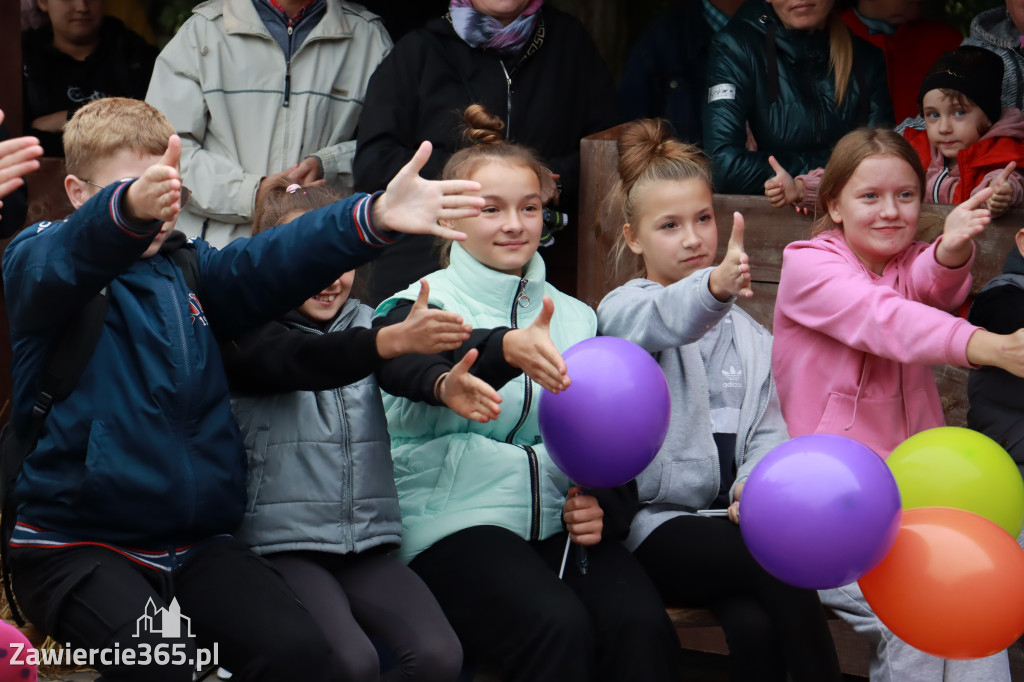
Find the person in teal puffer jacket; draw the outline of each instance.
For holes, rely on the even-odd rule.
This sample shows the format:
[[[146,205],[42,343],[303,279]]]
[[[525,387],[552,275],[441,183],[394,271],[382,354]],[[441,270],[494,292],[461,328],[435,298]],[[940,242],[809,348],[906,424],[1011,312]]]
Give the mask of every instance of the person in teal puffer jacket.
[[[833,9],[833,0],[749,0],[714,38],[710,50],[708,70],[708,95],[703,106],[704,148],[713,160],[713,175],[716,191],[732,194],[761,194],[765,180],[775,175],[767,158],[772,155],[795,175],[824,165],[836,141],[857,126],[892,126],[893,112],[887,85],[884,56],[879,49],[851,33]]]
[[[549,458],[538,425],[539,386],[557,392],[570,386],[561,352],[596,333],[595,311],[546,283],[544,262],[536,252],[542,231],[542,203],[554,195],[554,180],[529,149],[501,141],[501,121],[477,105],[466,110],[471,139],[482,141],[453,155],[442,177],[473,178],[487,201],[479,219],[460,220],[454,225],[467,233],[467,241],[451,245],[449,266],[427,276],[430,304],[460,314],[474,329],[458,350],[433,356],[407,355],[385,362],[377,376],[384,387],[395,381],[409,399],[384,395],[403,525],[400,554],[431,588],[460,639],[467,659],[497,666],[503,681],[673,680],[678,643],[657,592],[636,561],[620,542],[629,524],[628,502],[636,503],[635,485],[608,491],[579,491]],[[472,372],[498,390],[499,403],[467,420],[440,406],[448,404],[449,386],[471,365]],[[400,322],[409,311],[420,289],[415,285],[385,300],[376,310],[386,324]],[[576,544],[575,561],[566,568],[567,539]]]

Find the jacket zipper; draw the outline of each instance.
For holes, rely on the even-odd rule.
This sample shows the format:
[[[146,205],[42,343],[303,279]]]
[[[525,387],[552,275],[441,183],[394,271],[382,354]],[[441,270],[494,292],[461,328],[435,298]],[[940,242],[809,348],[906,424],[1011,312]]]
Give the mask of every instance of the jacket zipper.
[[[167,280],[167,285],[172,308],[174,312],[179,333],[180,347],[182,354],[182,365],[185,376],[185,407],[183,411],[187,414],[189,405],[193,402],[191,398],[192,386],[192,376],[187,339],[184,321],[180,307],[178,293],[175,288],[173,281]],[[189,512],[188,525],[193,524],[195,517],[196,505],[195,474],[190,456],[185,456],[184,462],[189,472],[192,484],[186,493],[189,499]],[[183,440],[188,441],[188,434],[182,434]],[[190,449],[186,447],[186,452]]]
[[[527,455],[530,474],[531,498],[530,541],[539,540],[540,530],[540,516],[541,508],[539,474],[539,463],[537,455],[534,449],[526,445],[521,445]],[[519,420],[506,437],[505,442],[513,445],[513,439],[526,420],[532,405],[532,380],[525,375],[524,402]],[[524,294],[528,281],[524,278],[520,282],[512,302],[510,317],[511,329],[518,329],[517,307]]]
[[[944,161],[943,167],[935,181],[932,190],[932,201],[937,204],[942,203],[939,198],[940,194],[940,187],[942,182],[949,174],[949,170]],[[952,200],[952,192],[950,198]]]
[[[508,140],[512,139],[511,117],[512,115],[512,85],[511,76],[504,62],[499,59],[506,80],[507,90],[507,105],[506,120],[505,139]]]
[[[702,366],[702,373],[705,378],[704,385],[705,390],[704,394],[706,407],[709,415],[711,411],[711,405],[710,386],[707,380],[707,373],[703,358],[698,351],[698,357]],[[721,465],[713,467],[716,480],[715,481],[716,485],[713,486],[713,494],[709,503],[713,503],[718,494],[722,484],[721,475]],[[712,436],[714,436],[713,426],[710,430],[712,431]],[[704,507],[708,506],[705,503]]]
[[[292,55],[292,45],[293,29],[290,25],[287,27],[288,43],[288,53],[286,56],[286,68],[284,88],[284,94],[283,107],[287,108],[290,104],[290,94],[291,80],[290,67]]]

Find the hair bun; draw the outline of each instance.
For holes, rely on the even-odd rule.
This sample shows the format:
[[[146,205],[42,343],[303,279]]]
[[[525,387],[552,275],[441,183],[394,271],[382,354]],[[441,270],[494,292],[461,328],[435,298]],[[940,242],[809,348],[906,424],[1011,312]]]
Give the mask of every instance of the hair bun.
[[[498,144],[504,141],[503,131],[505,126],[502,120],[497,116],[489,112],[484,106],[477,104],[468,106],[464,113],[465,129],[464,136],[467,142],[476,145]]]

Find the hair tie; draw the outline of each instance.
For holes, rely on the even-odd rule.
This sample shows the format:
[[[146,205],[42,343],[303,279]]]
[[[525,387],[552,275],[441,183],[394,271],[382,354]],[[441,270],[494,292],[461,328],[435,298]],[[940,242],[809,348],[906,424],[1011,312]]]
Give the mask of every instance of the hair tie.
[[[294,183],[289,185],[286,188],[286,192],[293,194],[302,187],[296,183]]]

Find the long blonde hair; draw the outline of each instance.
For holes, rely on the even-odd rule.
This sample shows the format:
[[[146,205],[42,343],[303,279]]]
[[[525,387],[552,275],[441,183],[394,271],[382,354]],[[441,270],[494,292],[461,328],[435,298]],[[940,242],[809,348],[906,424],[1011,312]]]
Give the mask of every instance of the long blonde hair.
[[[632,224],[636,209],[635,202],[638,192],[652,183],[667,180],[680,181],[694,179],[705,181],[709,189],[713,188],[710,164],[703,152],[697,147],[674,138],[669,123],[662,119],[640,119],[627,124],[623,128],[618,141],[618,163],[619,179],[608,198],[620,206],[625,223]],[[620,233],[610,256],[618,275],[624,272],[630,277],[642,276],[645,272],[642,258],[629,250],[624,232]]]
[[[834,75],[834,85],[837,110],[841,107],[846,96],[853,65],[853,46],[851,32],[834,7],[828,15],[827,26],[829,33],[829,65]],[[867,97],[869,93],[859,93],[861,97]]]

